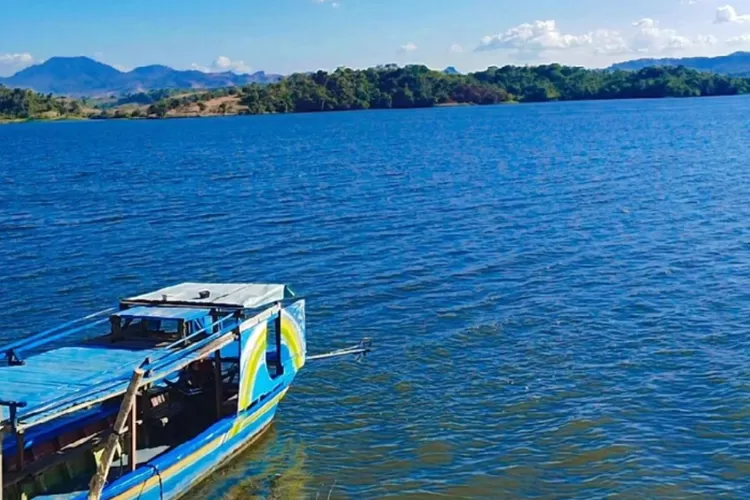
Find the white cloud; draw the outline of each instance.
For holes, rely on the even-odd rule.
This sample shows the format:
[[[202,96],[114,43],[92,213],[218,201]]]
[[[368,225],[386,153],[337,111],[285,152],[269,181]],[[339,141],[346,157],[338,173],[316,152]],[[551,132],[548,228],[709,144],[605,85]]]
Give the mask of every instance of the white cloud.
[[[612,30],[600,29],[592,33],[592,38],[594,46],[594,53],[598,55],[617,55],[626,54],[631,52],[628,41],[620,32]]]
[[[221,72],[226,71],[230,71],[238,73],[246,73],[250,72],[251,68],[244,61],[240,60],[236,60],[234,61],[229,58],[225,56],[220,56],[213,62],[212,66],[215,70]]]
[[[33,64],[41,62],[37,60],[29,53],[0,53],[0,76],[9,76]]]
[[[208,67],[197,63],[192,63],[191,65],[191,69],[193,70],[200,71],[206,73],[212,72],[210,71],[212,70]]]
[[[715,45],[720,42],[715,36],[711,35],[699,35],[691,40],[692,46],[697,47],[703,47]]]
[[[226,56],[218,56],[209,67],[200,64],[194,63],[191,64],[191,69],[207,73],[225,72],[242,73],[247,73],[251,72],[251,67],[241,60],[233,60]]]
[[[656,20],[649,18],[644,18],[633,23],[631,29],[620,31],[616,30],[600,29],[578,35],[562,33],[554,20],[537,21],[516,26],[503,33],[482,38],[475,51],[508,50],[519,56],[533,59],[547,53],[565,50],[578,51],[589,51],[598,56],[606,56],[649,53],[653,54],[674,52],[711,46],[719,42],[714,36],[701,35],[693,37],[683,36],[674,29],[662,28]]]
[[[463,47],[459,44],[454,43],[454,44],[451,45],[450,50],[451,53],[461,53],[464,51]]]
[[[692,38],[680,35],[675,29],[661,28],[658,22],[649,18],[644,18],[632,24],[636,29],[632,35],[630,41],[629,46],[632,52],[643,53],[653,53],[677,51],[705,47],[713,45],[717,43],[716,38],[712,36],[700,35]]]
[[[539,52],[547,50],[558,50],[590,45],[592,41],[591,34],[577,35],[564,34],[559,31],[554,20],[538,21],[531,23],[525,23],[512,28],[502,34],[484,36],[474,51],[484,51],[504,49],[514,49],[524,52]]]
[[[738,36],[727,39],[726,42],[727,44],[735,46],[740,45],[746,45],[750,44],[750,34],[745,34]]]
[[[0,64],[10,66],[27,66],[33,64],[35,61],[32,55],[28,53],[15,53],[13,54],[7,53],[5,54],[0,54]]]
[[[415,51],[418,49],[417,45],[412,42],[408,42],[400,47],[400,52],[406,53]]]
[[[325,4],[329,5],[334,8],[337,8],[341,6],[340,2],[333,0],[313,0],[314,3],[321,4]]]
[[[643,29],[654,29],[657,25],[658,23],[654,20],[650,18],[643,18],[633,23],[633,26]]]
[[[726,5],[721,7],[717,8],[714,22],[715,24],[734,23],[741,23],[750,22],[750,15],[745,14],[743,15],[738,14],[736,10],[732,5]]]

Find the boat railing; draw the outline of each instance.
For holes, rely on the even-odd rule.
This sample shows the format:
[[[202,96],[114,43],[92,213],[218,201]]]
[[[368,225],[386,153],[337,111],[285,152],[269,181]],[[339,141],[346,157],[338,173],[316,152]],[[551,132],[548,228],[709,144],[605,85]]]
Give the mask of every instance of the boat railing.
[[[165,351],[169,351],[169,354],[173,354],[181,351],[174,351],[175,348],[181,344],[186,343],[209,331],[230,319],[237,318],[238,312],[236,311],[223,317],[191,334],[172,343],[165,347],[164,348]]]
[[[116,308],[110,308],[96,312],[81,318],[67,322],[29,337],[2,347],[0,351],[5,354],[7,361],[9,365],[24,364],[20,358],[20,354],[53,342],[70,336],[98,325],[108,322],[109,318],[102,319],[68,330],[65,329],[82,322],[87,321],[114,311]]]
[[[167,359],[178,357],[180,355],[184,356],[187,349],[168,352],[161,356],[149,362],[144,368],[147,372],[147,380],[153,377],[151,373],[160,371],[160,369],[170,365],[172,361],[166,362]],[[218,340],[229,332],[237,329],[240,325],[230,325],[194,344],[187,346],[193,351],[197,351],[209,345],[216,340]],[[244,322],[245,327],[252,327],[278,314],[281,309],[281,305],[276,305],[249,319]],[[236,317],[237,311],[204,328],[204,330],[209,330],[230,318]],[[198,332],[190,336],[191,337],[195,336]],[[189,339],[187,336],[183,341]],[[180,341],[173,343],[177,345]],[[171,372],[175,370],[170,370],[167,374]]]
[[[37,425],[56,418],[56,414],[45,416],[43,415],[58,407],[67,414],[118,396],[125,390],[124,385],[136,367],[129,365],[116,375],[111,373],[105,377],[101,377],[88,386],[72,393],[67,394],[38,407],[30,408],[21,415],[19,411],[19,418],[28,421],[27,426]],[[196,343],[192,344],[181,350],[174,351],[168,354],[180,354],[185,357],[198,350],[207,344],[231,331],[234,327],[228,327]],[[143,369],[147,373],[152,373],[156,370],[170,365],[166,360],[167,356],[153,360],[146,358],[139,368]],[[162,376],[168,376],[171,371]]]
[[[46,413],[57,407],[63,407],[76,401],[83,395],[93,397],[99,394],[108,394],[122,384],[122,378],[129,377],[133,369],[133,365],[129,364],[124,366],[115,373],[110,372],[104,375],[92,379],[86,387],[52,400],[40,407],[28,408],[22,415],[20,410],[27,408],[27,404],[22,401],[0,401],[0,406],[9,407],[11,425],[16,426],[19,418],[27,419],[36,415]],[[40,346],[57,339],[68,337],[76,333],[99,324],[109,321],[109,317],[67,331],[63,331],[51,338],[41,338],[51,332],[59,331],[66,327],[112,312],[116,308],[109,308],[43,332],[30,338],[7,346],[1,350],[6,353],[9,365],[22,365],[23,361],[19,357],[20,353]],[[236,314],[232,313],[196,332],[188,338],[184,338],[166,347],[164,356],[154,359],[145,359],[141,367],[150,371],[156,368],[155,364],[160,361],[162,367],[165,361],[175,355],[185,354],[187,349],[174,350],[175,347],[221,324]],[[219,330],[216,335],[221,335],[227,328]],[[189,347],[200,348],[199,343]],[[105,398],[114,397],[116,393]]]
[[[127,382],[135,367],[130,365],[115,373],[111,373],[93,380],[86,387],[47,402],[42,405],[34,407],[25,407],[24,402],[0,402],[4,406],[14,406],[18,409],[26,408],[24,412],[18,411],[14,417],[23,422],[11,422],[19,428],[29,428],[116,397],[124,393],[127,388]],[[239,325],[231,322],[217,331],[196,342],[187,345],[179,349],[165,350],[165,354],[153,359],[145,358],[143,363],[138,367],[146,373],[143,384],[150,384],[165,378],[195,361],[195,354],[205,355],[215,352],[234,340],[234,333]],[[252,326],[266,320],[279,312],[282,307],[277,304],[245,322],[246,326]],[[205,333],[217,326],[221,325],[229,319],[236,316],[236,311],[229,315],[223,317],[190,336],[194,338],[201,333]],[[179,345],[189,338],[185,338],[170,345]]]

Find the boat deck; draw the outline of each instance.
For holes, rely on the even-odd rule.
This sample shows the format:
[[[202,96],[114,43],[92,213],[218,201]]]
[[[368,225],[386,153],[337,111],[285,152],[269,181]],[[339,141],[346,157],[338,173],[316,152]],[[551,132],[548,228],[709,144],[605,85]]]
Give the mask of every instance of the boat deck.
[[[164,351],[156,348],[141,348],[114,344],[104,344],[60,348],[26,358],[24,366],[0,366],[0,400],[7,401],[24,402],[28,409],[38,408],[59,399],[82,393],[106,381],[128,380],[132,374],[133,370],[147,358]],[[0,422],[9,419],[9,408],[0,405]]]

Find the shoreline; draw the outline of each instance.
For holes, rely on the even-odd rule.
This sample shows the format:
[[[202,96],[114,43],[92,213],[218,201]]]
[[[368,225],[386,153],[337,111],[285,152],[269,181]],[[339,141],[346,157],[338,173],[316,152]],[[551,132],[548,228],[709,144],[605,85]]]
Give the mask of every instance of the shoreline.
[[[603,99],[584,99],[533,101],[524,102],[515,100],[489,104],[463,103],[444,103],[420,107],[351,109],[345,110],[297,111],[282,113],[276,112],[254,113],[232,113],[218,114],[214,113],[198,114],[176,114],[161,116],[152,115],[148,116],[110,116],[104,117],[99,114],[93,114],[86,116],[62,116],[50,118],[42,117],[20,118],[0,118],[0,125],[8,125],[35,122],[45,122],[84,121],[96,122],[117,121],[154,121],[204,118],[205,119],[229,117],[243,117],[281,115],[297,115],[338,113],[372,111],[402,111],[420,109],[447,109],[471,107],[485,107],[517,105],[591,102],[655,101],[668,100],[685,100],[730,97],[742,97],[750,94],[729,94],[725,95],[693,96],[677,97],[673,96],[655,97],[646,97]]]
[[[80,116],[58,116],[49,118],[41,117],[19,118],[4,118],[0,117],[0,125],[6,125],[22,123],[35,122],[48,122],[71,121],[87,121],[92,119],[90,117]]]
[[[248,115],[333,112],[339,111],[442,108],[529,103],[705,97],[750,94],[750,77],[738,77],[671,67],[656,67],[630,72],[625,71],[613,72],[552,64],[535,66],[490,66],[486,70],[462,75],[450,75],[418,65],[388,65],[359,70],[340,68],[333,72],[295,73],[277,83],[259,84],[211,89],[195,88],[186,89],[166,88],[121,95],[77,99],[0,87],[0,120],[6,123],[21,121],[41,121],[83,119],[164,119]],[[357,92],[345,90],[355,88]]]

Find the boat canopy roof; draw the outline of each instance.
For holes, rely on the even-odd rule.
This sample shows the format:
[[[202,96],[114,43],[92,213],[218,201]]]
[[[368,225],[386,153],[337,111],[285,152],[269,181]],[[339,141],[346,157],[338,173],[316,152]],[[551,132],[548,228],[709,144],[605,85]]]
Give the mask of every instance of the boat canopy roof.
[[[200,309],[173,307],[136,306],[131,308],[117,312],[113,316],[125,319],[171,320],[180,320],[189,321],[205,317],[208,313],[208,309]]]
[[[166,378],[199,359],[203,359],[234,341],[237,322],[236,309],[258,309],[251,318],[259,322],[279,313],[281,305],[277,303],[295,295],[286,285],[266,284],[230,284],[184,283],[121,301],[128,308],[118,311],[110,308],[58,326],[0,348],[7,358],[9,366],[0,366],[0,428],[9,423],[21,430],[31,428],[72,412],[85,409],[123,394],[127,388],[134,369],[139,367],[147,372],[142,384],[151,384]],[[110,321],[106,315],[122,318],[143,318],[151,320],[194,320],[206,317],[209,312],[219,312],[210,324],[167,346],[147,342],[139,346],[127,347],[109,343],[84,342],[74,346],[51,350],[20,360],[19,356]]]
[[[109,309],[82,318],[89,324],[65,331],[55,328],[8,346],[0,347],[0,353],[5,352],[9,365],[0,367],[0,428],[9,423],[19,430],[31,428],[76,411],[83,410],[123,394],[129,385],[134,369],[139,367],[147,372],[142,385],[152,384],[169,377],[193,362],[205,358],[236,340],[235,333],[238,323],[235,311],[229,312],[189,336],[165,346],[147,342],[123,345],[95,341],[43,352],[29,357],[19,363],[13,361],[20,352],[41,347],[47,342],[67,337],[87,327],[91,327],[107,322],[109,318],[90,321],[109,312]],[[268,289],[264,297],[251,298],[250,290],[232,285],[220,285],[212,291],[220,290],[247,304],[260,303],[270,297],[265,308],[244,321],[266,321],[281,310],[281,305],[269,305],[287,289],[282,285]],[[137,306],[113,314],[118,317],[188,320],[206,316],[209,309]],[[203,289],[199,284],[189,290]],[[181,297],[191,297],[188,291]],[[61,326],[70,327],[74,321]]]
[[[76,396],[85,398],[92,387],[105,382],[120,381],[125,385],[133,369],[143,363],[144,359],[159,353],[159,349],[119,349],[106,346],[64,347],[39,354],[28,358],[23,366],[0,366],[0,400],[8,402],[21,402],[30,410],[46,406],[50,402]],[[9,418],[9,408],[0,406],[0,425]]]
[[[250,309],[259,308],[272,303],[281,301],[294,295],[284,284],[253,284],[249,283],[231,284],[207,283],[184,283],[159,290],[123,300],[122,302],[128,304],[166,305],[209,307],[245,308]]]

